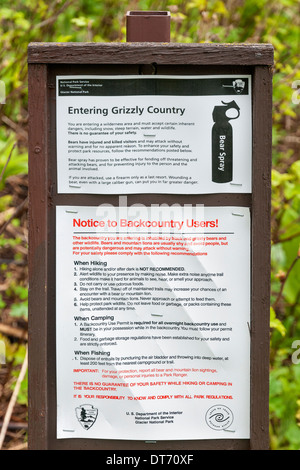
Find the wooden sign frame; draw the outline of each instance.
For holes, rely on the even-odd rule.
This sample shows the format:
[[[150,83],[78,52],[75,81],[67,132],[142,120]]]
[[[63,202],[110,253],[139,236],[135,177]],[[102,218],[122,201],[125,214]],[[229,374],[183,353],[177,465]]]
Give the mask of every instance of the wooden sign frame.
[[[83,43],[31,43],[28,48],[29,84],[29,220],[30,224],[29,259],[29,448],[35,450],[79,450],[152,450],[167,449],[175,450],[200,449],[268,449],[269,403],[268,383],[269,367],[270,229],[271,167],[272,101],[272,81],[273,47],[268,45],[185,44],[139,43],[115,43],[111,44]],[[56,100],[56,75],[124,75],[149,73],[152,69],[158,75],[251,74],[253,87],[252,103],[253,123],[253,166],[252,170],[253,192],[248,194],[164,195],[158,194],[128,195],[128,204],[141,203],[148,205],[155,203],[203,204],[209,206],[240,206],[249,207],[251,212],[251,266],[251,432],[249,440],[232,439],[185,441],[160,441],[151,444],[141,441],[123,441],[79,439],[56,440],[56,368],[55,345],[55,211],[56,205],[79,205],[96,206],[104,202],[118,205],[118,195],[58,194],[56,174],[56,133],[55,120]]]

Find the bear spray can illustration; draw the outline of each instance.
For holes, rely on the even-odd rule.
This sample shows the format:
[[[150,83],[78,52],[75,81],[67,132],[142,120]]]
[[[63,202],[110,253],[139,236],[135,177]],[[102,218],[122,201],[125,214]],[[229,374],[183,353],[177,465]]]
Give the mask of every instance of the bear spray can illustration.
[[[238,118],[240,115],[240,109],[236,102],[232,101],[228,103],[222,101],[222,105],[214,107],[213,114],[213,118],[214,124],[212,130],[212,181],[216,183],[224,183],[232,181],[233,177],[233,136],[232,127],[229,121]],[[231,109],[235,110],[234,116],[230,117],[228,113]]]

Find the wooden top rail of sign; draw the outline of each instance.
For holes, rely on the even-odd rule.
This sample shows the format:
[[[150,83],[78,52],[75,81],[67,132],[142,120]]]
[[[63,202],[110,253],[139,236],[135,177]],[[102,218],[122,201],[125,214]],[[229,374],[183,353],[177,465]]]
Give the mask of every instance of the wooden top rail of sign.
[[[179,64],[202,65],[206,64],[213,65],[273,65],[273,49],[272,45],[244,44],[191,44],[169,43],[144,43],[105,43],[101,44],[93,43],[31,43],[28,48],[28,63],[87,64],[122,64],[126,63],[145,64],[155,62],[162,64],[174,65]]]
[[[270,228],[272,108],[272,79],[273,49],[272,45],[250,44],[108,43],[31,43],[28,48],[29,84],[29,278],[29,448],[34,450],[43,449],[95,449],[116,450],[203,449],[267,449],[269,421],[268,410],[269,397],[268,386],[269,363]],[[160,441],[150,444],[144,441],[118,441],[95,439],[56,439],[56,419],[55,294],[55,210],[57,205],[96,205],[108,202],[114,205],[118,205],[118,195],[93,194],[58,194],[57,189],[56,162],[56,75],[126,75],[143,73],[150,64],[155,64],[156,74],[184,75],[227,74],[251,73],[253,90],[252,97],[252,194],[196,194],[192,195],[160,194],[134,194],[128,196],[128,205],[136,203],[198,204],[223,206],[238,205],[251,208],[251,261],[252,265],[251,284],[251,422],[250,439],[236,439],[230,435],[228,439],[185,441]]]

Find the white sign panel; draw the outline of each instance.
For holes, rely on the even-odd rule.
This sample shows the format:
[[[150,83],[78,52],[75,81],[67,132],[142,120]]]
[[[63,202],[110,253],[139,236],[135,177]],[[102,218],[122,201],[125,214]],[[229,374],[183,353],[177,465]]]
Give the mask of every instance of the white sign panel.
[[[216,193],[251,193],[252,126],[251,97],[251,75],[179,77],[178,76],[57,76],[57,164],[59,193],[125,194],[140,193],[170,193],[183,194]]]
[[[97,207],[57,206],[57,234],[56,281],[57,313],[56,328],[57,350],[57,438],[83,438],[140,440],[239,439],[249,438],[250,346],[250,217],[248,208],[234,207],[144,207],[139,205],[119,208],[106,205]]]

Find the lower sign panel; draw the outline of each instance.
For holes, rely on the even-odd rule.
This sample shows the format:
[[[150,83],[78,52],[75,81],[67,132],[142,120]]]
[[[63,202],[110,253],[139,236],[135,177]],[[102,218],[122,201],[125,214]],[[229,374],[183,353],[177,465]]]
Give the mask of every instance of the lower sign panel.
[[[138,205],[126,208],[104,205],[97,207],[58,206],[57,211],[56,295],[57,387],[57,438],[78,438],[138,440],[246,439],[250,437],[250,215],[248,207],[145,207]]]

